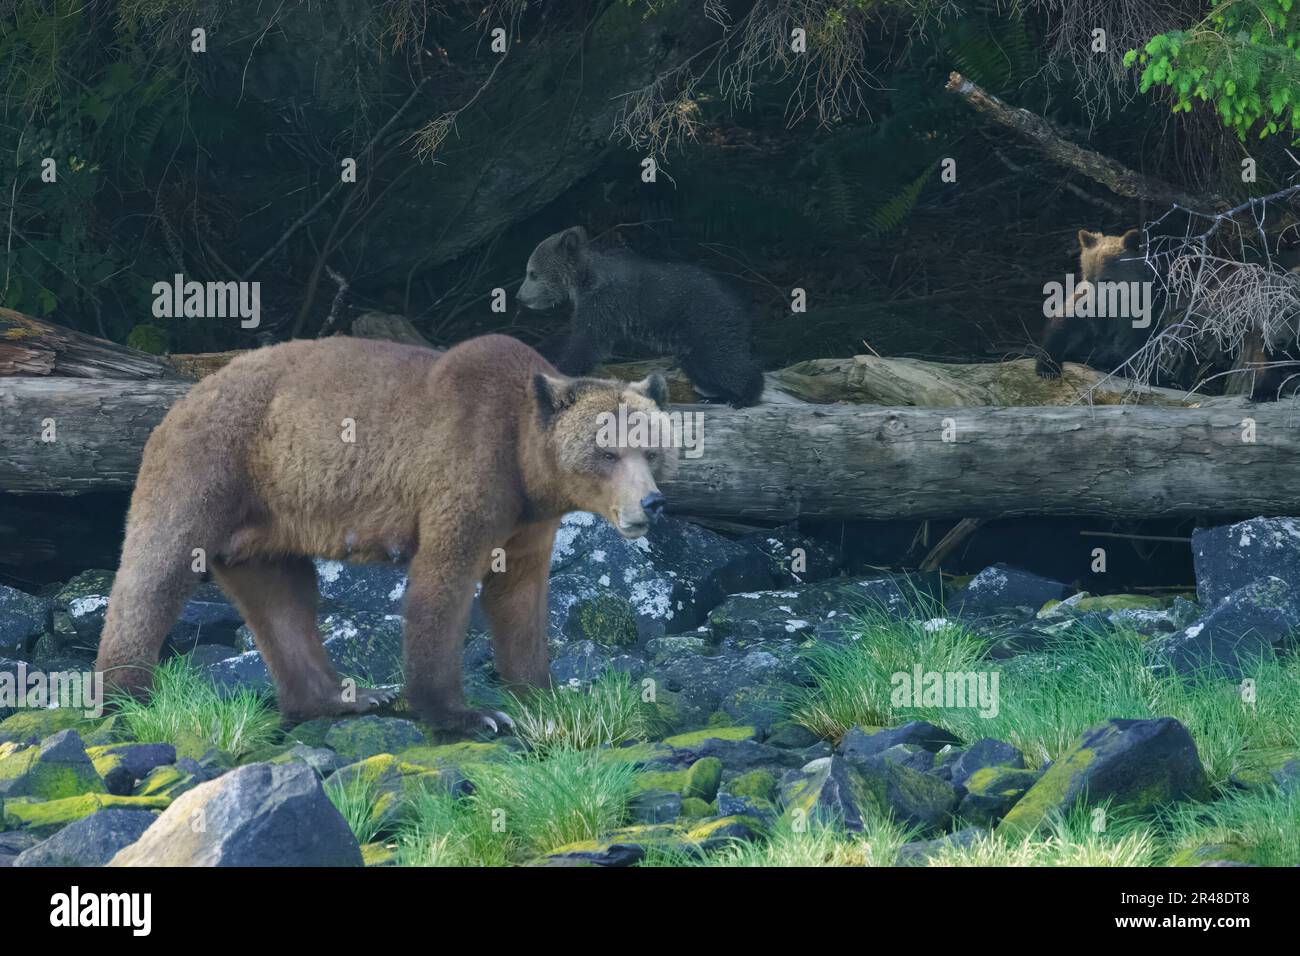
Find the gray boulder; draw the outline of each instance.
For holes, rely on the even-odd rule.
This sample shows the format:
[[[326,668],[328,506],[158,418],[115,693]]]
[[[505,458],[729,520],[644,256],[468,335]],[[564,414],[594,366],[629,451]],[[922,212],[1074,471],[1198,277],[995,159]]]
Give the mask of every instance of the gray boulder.
[[[362,866],[361,850],[346,821],[328,798],[316,773],[304,764],[295,762],[283,764],[256,763],[245,765],[181,794],[145,832],[138,841],[116,853],[109,866],[272,866]]]
[[[158,817],[158,813],[145,810],[115,809],[103,809],[67,825],[50,838],[19,854],[12,864],[17,867],[103,867],[121,850],[137,841]]]
[[[50,619],[50,606],[46,600],[0,584],[0,654],[21,658],[25,657],[30,647],[45,630]]]
[[[1192,543],[1199,603],[1208,611],[1240,589],[1269,577],[1279,578],[1294,588],[1300,589],[1300,518],[1264,518],[1260,517],[1232,524],[1193,530]]]

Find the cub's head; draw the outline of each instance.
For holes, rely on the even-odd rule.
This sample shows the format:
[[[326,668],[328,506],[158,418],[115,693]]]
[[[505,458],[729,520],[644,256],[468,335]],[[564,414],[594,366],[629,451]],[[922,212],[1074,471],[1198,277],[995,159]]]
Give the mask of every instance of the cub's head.
[[[601,514],[626,538],[638,538],[647,532],[651,521],[662,513],[666,502],[656,482],[670,472],[678,457],[672,430],[663,406],[668,396],[664,378],[656,373],[635,384],[588,378],[569,378],[538,373],[534,378],[534,392],[540,420],[558,466],[557,484],[571,509]]]
[[[527,309],[542,311],[572,304],[588,243],[587,233],[583,227],[575,226],[547,238],[537,245],[527,263],[525,278],[517,294],[518,302]]]
[[[1081,280],[1092,282],[1139,282],[1152,280],[1152,271],[1144,256],[1142,248],[1142,232],[1132,228],[1120,236],[1109,236],[1098,232],[1079,230],[1078,237],[1080,246],[1079,267]]]

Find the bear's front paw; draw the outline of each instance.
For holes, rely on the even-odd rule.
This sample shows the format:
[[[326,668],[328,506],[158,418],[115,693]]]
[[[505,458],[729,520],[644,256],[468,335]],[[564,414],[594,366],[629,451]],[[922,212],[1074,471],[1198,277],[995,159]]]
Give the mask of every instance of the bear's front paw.
[[[364,687],[351,687],[345,682],[342,694],[344,713],[365,713],[385,706],[395,701],[399,695],[401,688],[397,685],[382,686],[374,688]]]
[[[513,720],[503,712],[487,709],[457,708],[431,711],[425,715],[425,720],[437,730],[454,733],[471,734],[487,730],[495,734],[514,731],[515,727]]]

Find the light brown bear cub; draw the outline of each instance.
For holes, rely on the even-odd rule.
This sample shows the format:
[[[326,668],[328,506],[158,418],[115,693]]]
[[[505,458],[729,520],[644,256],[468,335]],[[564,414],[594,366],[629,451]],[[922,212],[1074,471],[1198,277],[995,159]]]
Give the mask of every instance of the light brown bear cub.
[[[167,415],[148,440],[130,508],[121,565],[113,586],[98,661],[108,687],[135,692],[148,687],[167,633],[207,563],[248,623],[277,687],[282,714],[292,720],[367,710],[389,699],[379,691],[345,688],[324,650],[316,628],[317,585],[311,556],[368,561],[409,561],[404,630],[405,692],[415,711],[438,727],[455,730],[495,728],[504,715],[468,709],[463,694],[460,662],[476,583],[491,627],[497,670],[509,687],[549,687],[546,633],[548,572],[554,534],[564,513],[583,509],[604,515],[626,538],[640,537],[665,503],[656,482],[672,459],[668,449],[607,447],[597,438],[601,412],[657,413],[665,399],[664,379],[656,375],[636,384],[561,377],[537,352],[512,338],[494,335],[468,341],[444,353],[392,343],[343,338],[291,342],[246,354],[196,385]],[[503,549],[505,571],[491,570],[496,548]]]

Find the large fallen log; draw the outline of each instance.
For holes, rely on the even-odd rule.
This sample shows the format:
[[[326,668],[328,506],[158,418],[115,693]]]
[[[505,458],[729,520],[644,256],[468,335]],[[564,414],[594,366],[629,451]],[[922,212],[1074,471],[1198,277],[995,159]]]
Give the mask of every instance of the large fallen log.
[[[7,309],[0,308],[0,376],[25,376],[52,375],[85,378],[140,379],[177,378],[179,374],[165,359]]]
[[[843,405],[764,405],[739,411],[715,406],[674,406],[675,410],[703,415],[703,455],[686,459],[664,489],[677,513],[777,521],[800,517],[975,518],[1027,515],[1212,516],[1300,513],[1300,436],[1290,404],[1224,404],[1203,408],[1165,408],[1127,405],[990,408],[895,408]],[[131,486],[147,434],[188,387],[185,382],[97,381],[50,378],[0,378],[0,490],[18,493],[70,493]],[[54,441],[42,441],[49,420],[54,420]],[[1252,436],[1242,420],[1254,420]]]

